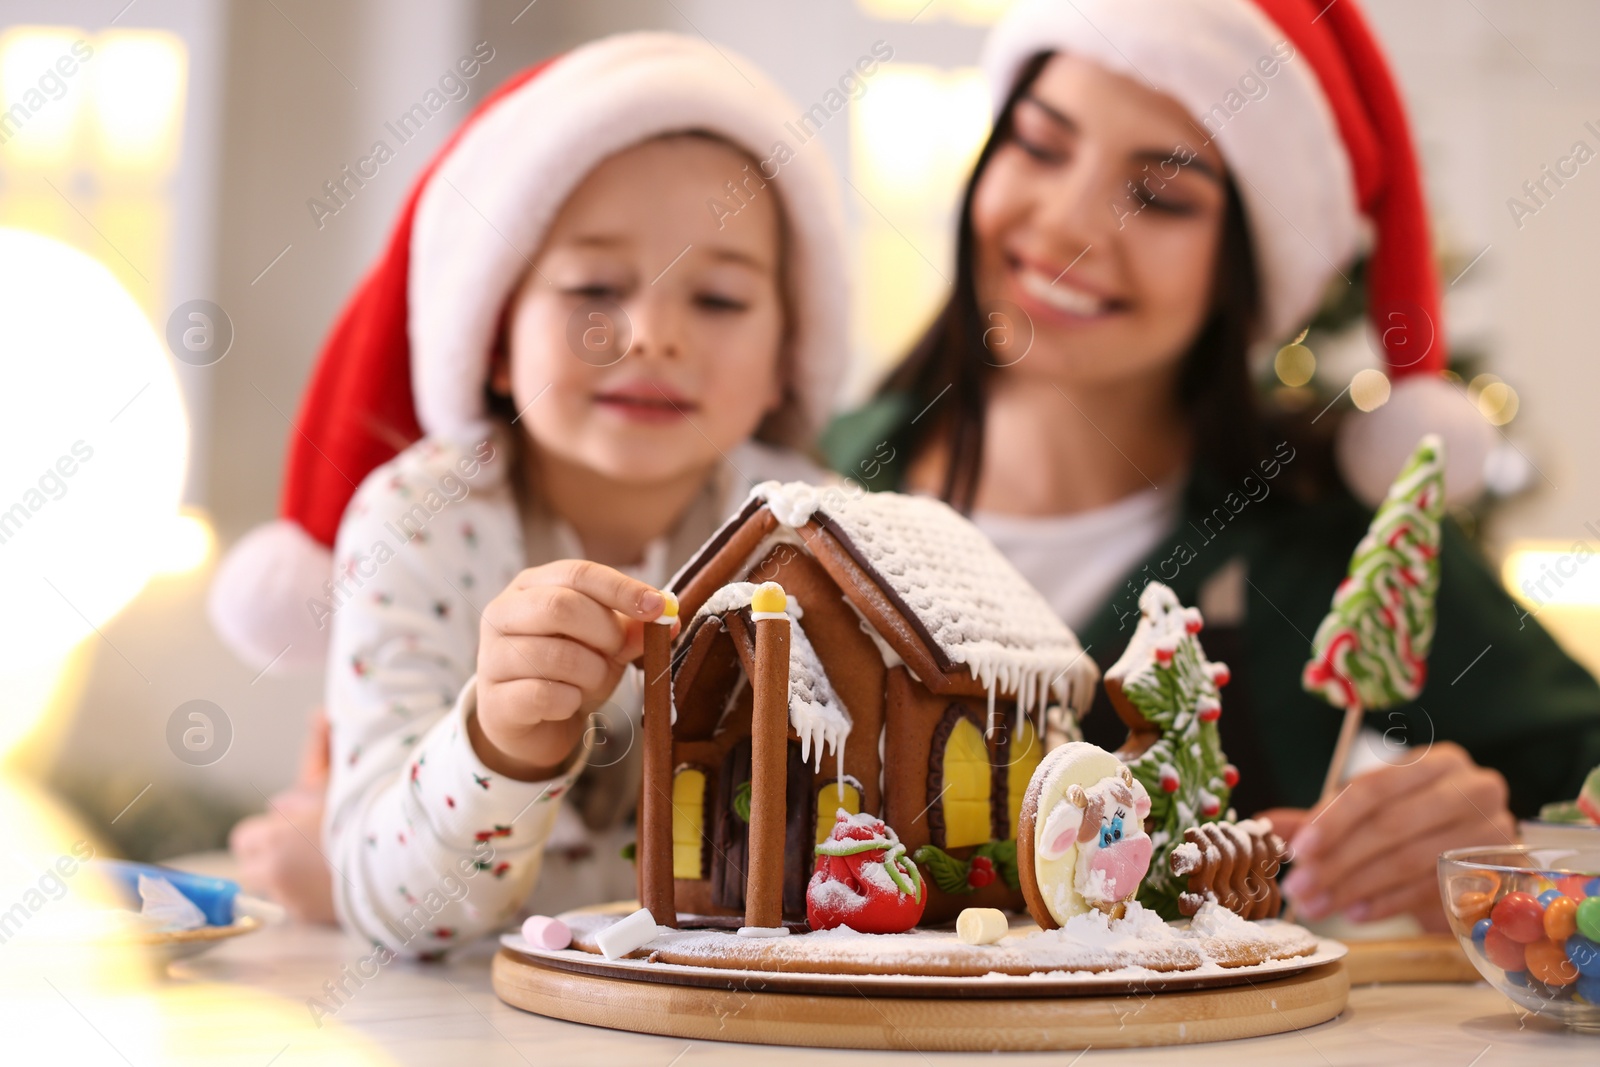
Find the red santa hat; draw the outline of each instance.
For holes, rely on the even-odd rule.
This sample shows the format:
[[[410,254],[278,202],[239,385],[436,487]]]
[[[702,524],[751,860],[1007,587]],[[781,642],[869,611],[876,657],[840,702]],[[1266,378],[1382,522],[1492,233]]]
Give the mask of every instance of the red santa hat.
[[[834,176],[821,148],[789,146],[784,124],[800,110],[754,68],[697,38],[664,33],[634,33],[601,39],[516,75],[486,98],[420,174],[382,255],[349,300],[325,343],[290,438],[279,518],[242,537],[219,566],[208,598],[212,622],[226,642],[247,662],[309,665],[321,662],[327,639],[307,606],[333,577],[330,551],[345,507],[366,475],[425,434],[471,442],[487,433],[483,393],[502,310],[562,204],[592,168],[609,156],[655,136],[684,131],[709,131],[750,152],[776,190],[785,212],[791,341],[790,392],[796,404],[783,444],[804,444],[829,416],[849,351],[842,212]]]
[[[1007,99],[1024,64],[1039,52],[1071,52],[1177,99],[1216,144],[1231,172],[1245,209],[1262,286],[1257,340],[1282,344],[1310,322],[1331,279],[1350,265],[1371,231],[1367,302],[1392,388],[1390,401],[1371,414],[1351,414],[1342,428],[1336,450],[1342,472],[1356,495],[1375,505],[1425,432],[1441,433],[1450,451],[1449,494],[1456,501],[1477,496],[1492,431],[1462,390],[1443,379],[1446,341],[1419,168],[1404,107],[1388,65],[1355,0],[1020,0],[997,25],[986,46],[984,64],[997,110]]]

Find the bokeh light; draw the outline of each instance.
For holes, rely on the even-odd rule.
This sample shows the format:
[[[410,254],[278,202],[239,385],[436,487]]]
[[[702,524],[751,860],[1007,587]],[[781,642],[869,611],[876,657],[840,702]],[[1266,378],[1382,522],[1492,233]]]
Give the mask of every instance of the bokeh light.
[[[1374,411],[1388,401],[1391,391],[1391,382],[1381,371],[1369,368],[1357,372],[1351,380],[1350,393],[1352,401],[1357,408],[1364,412]]]
[[[0,318],[7,330],[0,409],[8,444],[0,461],[0,601],[12,607],[0,620],[0,673],[45,659],[58,659],[80,640],[96,632],[142,589],[171,537],[186,468],[189,431],[179,387],[165,349],[133,298],[100,262],[56,240],[19,230],[0,229]]]
[[[1274,358],[1274,369],[1277,376],[1283,384],[1292,387],[1304,386],[1313,379],[1316,369],[1316,358],[1310,349],[1303,344],[1295,343],[1281,347]]]

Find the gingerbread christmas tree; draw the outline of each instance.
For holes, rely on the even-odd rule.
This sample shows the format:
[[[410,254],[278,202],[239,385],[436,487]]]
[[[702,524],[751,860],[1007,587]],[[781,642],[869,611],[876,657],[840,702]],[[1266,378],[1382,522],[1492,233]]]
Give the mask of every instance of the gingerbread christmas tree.
[[[1324,788],[1324,798],[1336,787],[1364,711],[1382,709],[1415,699],[1422,690],[1436,622],[1435,602],[1440,580],[1439,550],[1444,504],[1444,446],[1436,435],[1424,437],[1377,510],[1367,532],[1354,551],[1346,578],[1335,591],[1330,611],[1319,626],[1313,640],[1313,655],[1303,671],[1303,687],[1347,713]]]
[[[1199,610],[1182,606],[1170,588],[1154,581],[1143,590],[1139,602],[1141,618],[1126,651],[1106,673],[1105,685],[1114,705],[1131,732],[1127,744],[1117,753],[1151,797],[1151,809],[1145,824],[1155,853],[1137,899],[1167,919],[1179,916],[1178,899],[1185,886],[1170,870],[1169,856],[1188,828],[1222,818],[1238,775],[1222,753],[1216,724],[1221,714],[1219,689],[1230,677],[1226,665],[1208,661],[1197,637],[1203,624]]]

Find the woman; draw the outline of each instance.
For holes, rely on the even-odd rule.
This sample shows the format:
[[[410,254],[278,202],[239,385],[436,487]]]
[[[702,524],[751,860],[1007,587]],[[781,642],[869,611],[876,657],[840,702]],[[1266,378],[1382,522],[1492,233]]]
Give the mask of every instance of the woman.
[[[1428,685],[1415,705],[1370,716],[1372,766],[1326,804],[1316,803],[1340,718],[1299,686],[1312,635],[1371,515],[1333,475],[1328,417],[1279,428],[1256,411],[1246,357],[1252,341],[1283,343],[1309,321],[1327,281],[1351,263],[1364,222],[1374,231],[1368,293],[1396,396],[1340,447],[1347,482],[1382,485],[1399,469],[1400,455],[1369,446],[1377,439],[1413,446],[1425,429],[1441,429],[1459,446],[1452,481],[1459,497],[1477,429],[1416,417],[1419,397],[1446,399],[1443,419],[1471,410],[1442,390],[1437,285],[1429,262],[1426,220],[1405,120],[1388,73],[1354,4],[1276,0],[1023,0],[996,29],[985,59],[1000,107],[963,199],[954,292],[936,322],[870,406],[834,426],[828,445],[836,466],[875,487],[939,494],[969,512],[1075,628],[1103,666],[1116,658],[1132,632],[1139,590],[1158,578],[1207,615],[1207,651],[1235,667],[1222,722],[1223,744],[1243,774],[1234,799],[1240,812],[1266,811],[1292,841],[1297,861],[1284,886],[1304,918],[1376,919],[1406,912],[1442,928],[1433,863],[1443,848],[1511,839],[1515,818],[1554,798],[1575,795],[1585,770],[1600,761],[1600,687],[1517,610],[1453,523],[1444,532],[1439,618]],[[1108,707],[1084,721],[1090,739],[1115,747],[1123,731]]]

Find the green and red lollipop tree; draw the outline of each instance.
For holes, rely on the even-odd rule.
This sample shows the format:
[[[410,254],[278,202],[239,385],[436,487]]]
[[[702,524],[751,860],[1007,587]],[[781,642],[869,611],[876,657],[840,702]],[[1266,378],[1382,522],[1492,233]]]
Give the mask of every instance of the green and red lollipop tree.
[[[1436,623],[1435,603],[1440,579],[1439,553],[1444,504],[1444,447],[1437,435],[1424,436],[1376,512],[1367,532],[1354,551],[1346,577],[1335,592],[1330,610],[1313,638],[1313,655],[1303,671],[1302,686],[1346,713],[1323,791],[1325,799],[1338,784],[1365,711],[1382,709],[1416,699],[1423,687]]]

